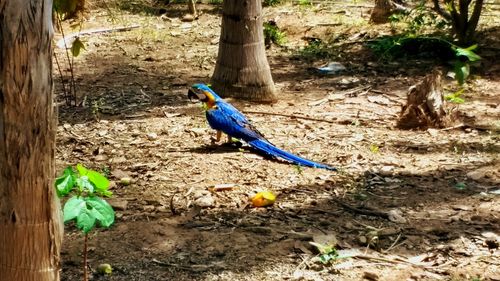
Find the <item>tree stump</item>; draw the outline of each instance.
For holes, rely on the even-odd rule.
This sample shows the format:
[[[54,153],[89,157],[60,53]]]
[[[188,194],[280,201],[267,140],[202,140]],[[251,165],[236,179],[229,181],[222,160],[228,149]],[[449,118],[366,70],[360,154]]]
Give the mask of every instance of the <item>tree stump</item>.
[[[402,1],[394,0],[375,0],[375,5],[371,13],[370,22],[377,24],[381,24],[389,22],[389,16],[396,12],[404,12],[409,10],[402,3]]]
[[[375,0],[375,6],[372,11],[370,18],[370,22],[378,24],[385,23],[389,22],[388,21],[388,17],[392,14],[394,9],[395,9],[395,4],[390,0]]]
[[[402,129],[425,129],[431,127],[441,128],[451,125],[453,118],[452,114],[453,109],[448,109],[444,98],[441,80],[443,78],[440,70],[435,69],[432,73],[424,77],[423,81],[409,88],[406,104],[402,108],[402,112],[396,126]]]

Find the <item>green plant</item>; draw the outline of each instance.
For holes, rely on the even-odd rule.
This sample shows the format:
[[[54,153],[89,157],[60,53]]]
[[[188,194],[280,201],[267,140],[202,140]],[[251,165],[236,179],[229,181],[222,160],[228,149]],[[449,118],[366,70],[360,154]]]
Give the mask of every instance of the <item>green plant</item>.
[[[464,46],[471,43],[474,39],[475,33],[484,4],[484,0],[478,0],[474,1],[470,0],[443,0],[445,7],[445,9],[442,8],[438,0],[432,0],[434,6],[434,10],[445,19],[451,22],[453,33],[456,37],[460,46]],[[473,8],[471,13],[468,8]]]
[[[56,44],[61,48],[65,48],[65,58],[69,66],[70,74],[70,81],[67,86],[66,84],[63,73],[57,54],[54,52],[54,57],[60,77],[65,99],[67,105],[77,105],[76,84],[74,70],[74,58],[78,56],[85,47],[85,46],[78,35],[67,38],[61,21],[72,18],[75,18],[77,14],[85,10],[85,0],[53,0],[53,19],[55,26],[55,28],[61,32],[63,38]],[[77,28],[81,31],[83,21],[81,19],[70,26],[73,28]]]
[[[337,251],[334,246],[330,245],[324,245],[319,243],[313,242],[308,242],[312,245],[317,248],[319,252],[318,259],[321,263],[326,264],[327,264],[338,259],[339,256]]]
[[[303,6],[312,6],[312,1],[310,0],[298,0],[298,5]]]
[[[95,120],[100,120],[100,114],[102,107],[104,104],[104,100],[101,96],[101,98],[94,100],[91,103],[91,113]]]
[[[285,45],[286,41],[286,34],[279,29],[279,28],[274,21],[268,21],[270,22],[266,22],[263,24],[264,30],[263,28],[264,32],[265,41],[271,43],[271,42],[276,44],[279,46]]]
[[[470,73],[470,64],[481,59],[474,51],[478,45],[474,45],[467,48],[462,48],[443,38],[423,35],[413,36],[406,34],[401,35],[380,37],[367,45],[382,59],[391,60],[399,57],[418,56],[416,55],[434,57],[441,57],[448,60],[449,59],[454,61],[453,65],[453,69],[457,81],[460,85],[464,84]]]
[[[88,233],[95,227],[97,223],[102,227],[108,228],[114,223],[115,215],[113,208],[101,197],[109,197],[113,194],[109,190],[109,180],[98,172],[86,168],[79,163],[76,167],[77,174],[72,167],[68,167],[64,170],[62,175],[56,179],[55,184],[57,194],[61,198],[71,196],[64,205],[63,210],[63,218],[65,223],[75,220],[75,226],[84,233],[84,281],[88,280],[87,267],[87,261]]]
[[[394,29],[396,23],[403,23],[405,26],[404,34],[418,35],[422,34],[428,31],[439,30],[449,27],[448,21],[444,19],[437,16],[434,11],[428,8],[425,4],[425,2],[421,2],[421,3],[411,10],[407,12],[400,12],[393,14],[389,16],[389,20]]]
[[[464,92],[464,88],[462,88],[454,93],[446,95],[445,96],[444,98],[448,101],[454,103],[461,104],[465,102],[465,100],[464,99],[460,97],[463,93]]]
[[[474,51],[477,49],[477,45],[473,45],[466,48],[459,47],[446,37],[442,35],[432,33],[443,29],[449,26],[449,22],[442,18],[437,17],[435,13],[425,6],[425,2],[423,2],[408,13],[401,13],[395,14],[390,17],[391,24],[398,23],[402,23],[406,25],[401,35],[380,37],[369,44],[370,48],[383,59],[393,59],[397,57],[428,54],[429,57],[440,57],[446,60],[454,60],[453,69],[457,81],[460,85],[464,84],[470,73],[470,64],[481,59]]]
[[[326,43],[319,39],[315,38],[311,40],[310,39],[307,45],[299,51],[299,55],[307,59],[319,59],[317,58],[323,59],[333,57],[333,51],[331,47]]]
[[[473,52],[477,47],[477,45],[473,45],[467,48],[461,48],[457,46],[450,43],[452,49],[454,50],[456,58],[454,65],[454,70],[456,77],[456,79],[460,85],[464,84],[470,73],[470,62],[476,62],[482,58]]]

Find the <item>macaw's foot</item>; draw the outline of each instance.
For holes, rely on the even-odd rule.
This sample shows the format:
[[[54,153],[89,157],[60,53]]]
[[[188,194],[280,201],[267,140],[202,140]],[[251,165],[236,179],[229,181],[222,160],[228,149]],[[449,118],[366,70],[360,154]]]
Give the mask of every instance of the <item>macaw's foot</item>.
[[[243,145],[241,141],[237,140],[232,140],[231,142],[227,142],[223,144],[223,146],[228,147],[237,148],[241,148]]]
[[[216,137],[215,138],[213,137],[210,138],[211,142],[212,146],[213,145],[220,141],[222,134],[222,132],[221,131],[217,131],[216,133]]]

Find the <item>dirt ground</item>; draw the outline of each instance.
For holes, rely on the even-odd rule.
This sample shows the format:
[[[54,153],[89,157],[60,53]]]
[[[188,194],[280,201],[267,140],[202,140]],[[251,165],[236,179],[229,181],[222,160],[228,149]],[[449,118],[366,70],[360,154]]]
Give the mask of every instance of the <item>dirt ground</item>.
[[[192,23],[179,20],[187,8],[183,5],[167,5],[166,14],[144,13],[144,7],[130,5],[127,10],[118,10],[114,5],[93,9],[83,29],[141,25],[131,31],[96,34],[82,37],[87,49],[75,60],[75,75],[81,107],[64,105],[60,78],[55,65],[56,92],[60,101],[56,156],[58,170],[79,163],[108,174],[113,183],[113,197],[110,201],[116,210],[116,223],[109,229],[96,230],[90,234],[89,263],[94,280],[500,280],[500,196],[499,134],[500,48],[498,21],[481,26],[483,47],[479,52],[483,59],[466,91],[466,102],[457,106],[466,125],[453,128],[407,131],[394,128],[408,89],[432,69],[436,62],[415,59],[386,62],[376,57],[361,41],[389,33],[389,25],[370,27],[368,23],[370,4],[357,2],[306,7],[287,5],[264,9],[265,19],[275,19],[288,36],[287,46],[268,49],[268,56],[280,101],[272,106],[233,101],[274,144],[304,157],[336,166],[340,172],[298,167],[262,158],[248,150],[210,144],[214,132],[208,127],[201,107],[187,100],[187,86],[197,82],[209,82],[216,61],[220,24],[220,5],[200,5],[201,17]],[[334,60],[346,65],[346,71],[335,75],[319,75],[310,69],[328,63],[328,59],[307,59],[297,51],[307,43],[307,38],[329,38],[334,36],[342,43]],[[83,236],[70,225],[66,227],[62,258],[62,280],[80,280],[82,275]],[[269,190],[277,194],[276,204],[266,208],[251,208],[248,203],[251,195],[260,190]],[[328,264],[319,263],[317,250],[309,241],[332,245],[338,250],[339,258]],[[102,276],[95,271],[100,263],[109,263],[114,268],[112,275]],[[67,77],[63,50],[57,49],[56,53]],[[125,176],[132,179],[130,186],[120,183]],[[452,79],[444,81],[448,88],[456,87]]]

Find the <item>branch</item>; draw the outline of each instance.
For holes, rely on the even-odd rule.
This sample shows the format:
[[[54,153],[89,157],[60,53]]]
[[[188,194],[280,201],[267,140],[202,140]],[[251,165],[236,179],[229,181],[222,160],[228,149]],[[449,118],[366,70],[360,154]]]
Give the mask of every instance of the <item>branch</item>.
[[[330,198],[334,201],[340,205],[344,208],[352,212],[363,215],[371,216],[375,216],[387,219],[389,219],[389,214],[386,212],[381,211],[377,210],[372,210],[362,209],[350,206],[350,205],[340,200],[335,198]]]
[[[474,7],[474,9],[469,21],[469,24],[466,31],[467,37],[471,36],[477,27],[482,9],[483,5],[483,0],[476,0]]]
[[[439,3],[439,0],[433,0],[434,8],[435,11],[444,18],[448,20],[451,20],[451,15],[443,9],[442,8]]]
[[[332,120],[330,120],[322,119],[304,116],[294,115],[284,114],[268,112],[252,111],[244,111],[244,113],[251,114],[269,115],[274,116],[289,117],[287,118],[302,119],[307,120],[320,122],[335,123],[340,123]]]

